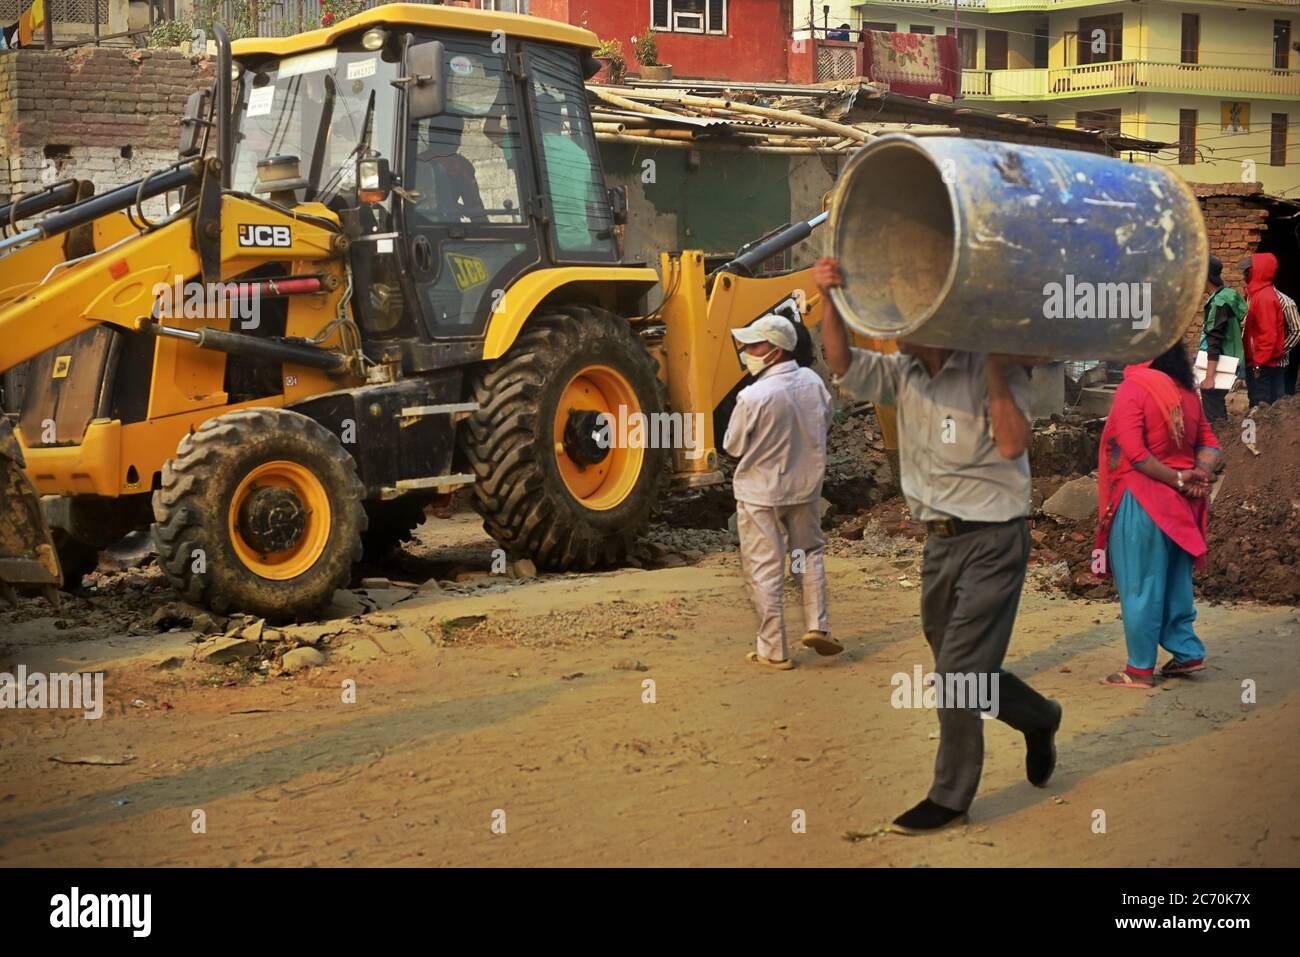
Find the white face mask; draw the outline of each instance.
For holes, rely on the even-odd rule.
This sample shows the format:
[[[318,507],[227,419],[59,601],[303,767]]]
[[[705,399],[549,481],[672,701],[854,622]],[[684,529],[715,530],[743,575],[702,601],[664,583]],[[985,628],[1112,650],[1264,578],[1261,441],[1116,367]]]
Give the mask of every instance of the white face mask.
[[[769,360],[776,355],[776,350],[772,350],[767,354],[760,356],[745,352],[741,354],[742,361],[749,373],[754,376],[757,376],[769,366],[770,362]]]

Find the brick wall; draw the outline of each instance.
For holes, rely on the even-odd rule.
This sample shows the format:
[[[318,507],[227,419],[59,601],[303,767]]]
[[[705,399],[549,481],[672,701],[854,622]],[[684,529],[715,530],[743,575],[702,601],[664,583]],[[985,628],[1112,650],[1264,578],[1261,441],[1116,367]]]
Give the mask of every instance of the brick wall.
[[[92,180],[98,192],[127,183],[175,160],[180,118],[187,95],[212,83],[213,67],[208,58],[163,50],[127,50],[91,47],[60,51],[23,50],[0,54],[0,200],[69,177]]]
[[[1199,198],[1205,221],[1209,252],[1223,261],[1223,281],[1245,295],[1244,277],[1237,265],[1256,251],[1267,228],[1271,203],[1259,183],[1227,183],[1223,184],[1192,184],[1193,191]],[[1189,328],[1185,339],[1194,348],[1199,342],[1203,316],[1199,315]]]

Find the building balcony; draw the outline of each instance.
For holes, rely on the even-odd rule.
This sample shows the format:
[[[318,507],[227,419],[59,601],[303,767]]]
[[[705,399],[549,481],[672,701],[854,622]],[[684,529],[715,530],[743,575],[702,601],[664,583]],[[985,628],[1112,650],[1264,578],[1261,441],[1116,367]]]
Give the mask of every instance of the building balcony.
[[[1116,0],[957,0],[956,4],[959,9],[972,9],[992,13],[1015,12],[1046,12],[1054,10],[1111,4]],[[860,12],[864,7],[877,6],[919,7],[952,11],[953,3],[942,0],[869,0],[856,5]],[[1234,0],[1232,7],[1264,10],[1291,7],[1300,7],[1300,0]]]
[[[961,95],[969,99],[1021,101],[1028,100],[1046,100],[1131,92],[1203,94],[1213,96],[1281,100],[1300,99],[1300,70],[1275,70],[1271,68],[1170,63],[1141,60],[1123,60],[1078,66],[1041,69],[962,70]]]

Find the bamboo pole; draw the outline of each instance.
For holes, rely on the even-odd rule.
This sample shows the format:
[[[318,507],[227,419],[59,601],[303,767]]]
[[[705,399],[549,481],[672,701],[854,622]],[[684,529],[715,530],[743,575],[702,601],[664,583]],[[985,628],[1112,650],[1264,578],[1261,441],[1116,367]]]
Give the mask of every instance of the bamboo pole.
[[[748,152],[770,154],[801,155],[840,155],[835,150],[817,147],[800,147],[756,146],[710,141],[704,143],[637,135],[608,133],[596,133],[596,139],[601,142],[614,142],[635,145],[687,149],[701,148],[732,152]]]
[[[666,110],[646,104],[634,101],[597,86],[589,86],[588,89],[603,101],[611,105],[643,114],[675,117],[678,115]]]
[[[626,131],[626,126],[622,123],[593,121],[594,130],[598,133],[616,133],[621,134]]]
[[[685,106],[713,109],[723,109],[728,111],[762,116],[773,119],[807,125],[830,133],[855,139],[864,143],[874,139],[873,135],[855,127],[808,115],[786,110],[780,110],[722,99],[698,97],[675,91],[642,91],[638,89],[628,92],[633,96],[642,96],[668,102],[675,102]]]

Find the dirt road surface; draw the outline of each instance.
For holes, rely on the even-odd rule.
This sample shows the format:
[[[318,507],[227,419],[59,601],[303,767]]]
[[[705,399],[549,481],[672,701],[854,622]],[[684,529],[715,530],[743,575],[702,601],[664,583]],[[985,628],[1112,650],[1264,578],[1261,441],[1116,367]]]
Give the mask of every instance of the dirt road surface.
[[[1287,607],[1202,606],[1198,627],[1211,652],[1209,671],[1147,693],[1100,687],[1099,677],[1124,663],[1117,604],[1056,597],[1031,588],[1023,601],[1007,667],[1065,705],[1058,770],[1047,790],[1025,782],[1023,738],[996,720],[986,723],[986,770],[969,826],[925,839],[882,833],[883,824],[926,794],[938,738],[934,713],[891,707],[891,677],[932,663],[920,632],[915,560],[859,555],[829,559],[833,626],[847,651],[834,659],[802,652],[792,673],[771,673],[744,662],[754,628],[734,552],[720,552],[689,566],[503,583],[489,578],[465,594],[431,588],[371,616],[339,621],[325,665],[294,675],[268,675],[194,662],[191,632],[133,635],[70,629],[29,607],[0,626],[0,663],[5,671],[104,670],[107,705],[100,721],[52,711],[0,711],[0,865],[19,865],[1291,865],[1300,864],[1300,612]],[[424,526],[423,558],[454,546],[486,560],[492,546],[467,517]],[[133,757],[123,765],[59,764],[53,756]],[[786,614],[792,637],[802,632],[797,601]],[[1255,682],[1256,704],[1243,704],[1243,681]],[[355,682],[355,703],[344,702],[347,682]]]

